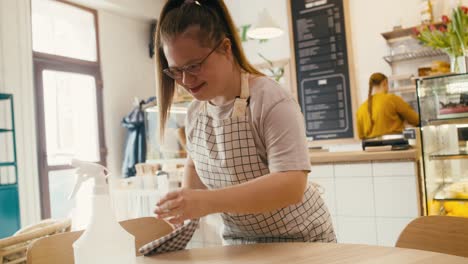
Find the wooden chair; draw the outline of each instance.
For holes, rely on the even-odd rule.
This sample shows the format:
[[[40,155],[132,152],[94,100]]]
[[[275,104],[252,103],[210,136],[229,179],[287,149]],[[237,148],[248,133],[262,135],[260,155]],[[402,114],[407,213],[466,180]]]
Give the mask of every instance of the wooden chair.
[[[56,235],[40,239],[31,244],[27,253],[27,264],[55,264],[74,263],[74,258],[72,245],[81,235],[84,231],[75,231]],[[138,256],[138,248],[147,243],[148,243],[173,231],[173,227],[165,221],[157,219],[153,217],[144,217],[119,222],[125,230],[135,236],[135,243]]]
[[[465,257],[468,257],[468,218],[464,218],[447,216],[424,216],[415,219],[407,225],[400,235],[396,243],[396,247],[417,249],[443,253]]]
[[[12,236],[0,240],[0,264],[9,264],[26,263],[26,253],[28,246],[36,240],[40,238],[60,233],[69,231],[71,226],[71,220],[67,219],[61,220],[47,219],[38,223],[21,229]]]

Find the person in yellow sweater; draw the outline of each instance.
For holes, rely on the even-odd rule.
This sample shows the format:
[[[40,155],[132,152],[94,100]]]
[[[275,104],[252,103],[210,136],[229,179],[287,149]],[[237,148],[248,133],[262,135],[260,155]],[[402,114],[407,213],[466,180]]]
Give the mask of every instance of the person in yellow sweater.
[[[412,109],[410,105],[401,98],[393,94],[388,94],[388,79],[383,73],[373,73],[369,80],[369,86],[368,99],[359,108],[357,114],[357,121],[358,135],[360,139],[365,139],[372,138],[388,134],[402,133],[404,127],[405,121],[414,126],[419,125],[419,115]]]

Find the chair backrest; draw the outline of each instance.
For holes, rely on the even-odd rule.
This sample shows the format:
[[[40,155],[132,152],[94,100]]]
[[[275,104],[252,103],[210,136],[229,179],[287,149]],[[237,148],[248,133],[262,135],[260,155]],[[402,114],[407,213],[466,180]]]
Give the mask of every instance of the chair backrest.
[[[0,240],[0,264],[17,263],[26,263],[26,253],[28,246],[36,240],[42,237],[45,237],[56,234],[69,231],[71,226],[71,219],[46,219],[36,224],[22,228],[12,236]]]
[[[415,219],[407,225],[400,235],[396,243],[396,247],[417,249],[443,253],[460,256],[468,257],[468,218],[444,216],[424,216]]]
[[[31,244],[27,253],[27,264],[53,264],[74,263],[74,258],[72,245],[81,235],[85,231],[76,231],[56,235],[40,239]],[[143,217],[120,222],[121,226],[128,232],[135,236],[135,243],[137,251],[137,255],[141,255],[138,252],[138,248],[147,243],[148,243],[173,231],[173,227],[163,220],[160,220],[153,217]]]

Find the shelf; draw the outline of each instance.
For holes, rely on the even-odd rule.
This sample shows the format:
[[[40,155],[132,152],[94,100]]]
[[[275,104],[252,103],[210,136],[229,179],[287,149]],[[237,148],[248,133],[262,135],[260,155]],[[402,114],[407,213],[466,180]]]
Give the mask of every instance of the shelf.
[[[0,93],[0,100],[6,100],[11,98],[12,96],[13,95],[9,94]]]
[[[2,223],[0,229],[0,235],[4,236],[15,233],[20,227],[20,212],[18,192],[18,178],[16,148],[16,144],[14,120],[13,95],[6,93],[0,93],[0,99],[4,118],[0,122],[0,133],[12,133],[10,134],[5,134],[0,145],[0,153],[5,154],[0,161],[0,165],[2,172],[0,172],[0,199],[3,203],[0,212],[0,217]]]
[[[16,163],[14,162],[0,162],[0,167],[12,166],[16,166]]]
[[[447,153],[441,152],[433,154],[430,154],[429,157],[430,160],[444,160],[463,159],[468,159],[468,153],[466,150],[462,150],[457,153]]]
[[[464,192],[465,191],[459,192],[464,194],[462,196],[458,193],[453,193],[453,191],[448,190],[451,184],[447,183],[442,183],[437,189],[433,198],[432,197],[433,200],[442,201],[455,201],[468,202],[468,198]]]
[[[414,76],[414,74],[402,74],[398,75],[392,75],[388,76],[388,80],[389,82],[393,81],[406,80],[413,80]]]
[[[172,104],[169,112],[175,114],[186,114],[188,110],[188,105],[189,107],[190,102],[184,101],[185,102],[174,103]],[[159,112],[159,109],[157,105],[153,106],[152,106],[145,109],[146,112]]]
[[[416,85],[411,85],[409,86],[404,86],[399,88],[393,89],[389,89],[388,93],[415,93],[416,91]]]
[[[445,202],[451,201],[466,202],[468,202],[468,199],[462,198],[433,198],[433,200],[440,201],[447,201]]]
[[[460,117],[458,118],[454,118],[440,119],[436,119],[422,120],[423,126],[432,125],[437,125],[456,124],[468,124],[468,117]]]
[[[447,73],[439,73],[426,76],[416,76],[412,78],[415,81],[422,81],[426,80],[435,79],[443,77],[451,77],[464,75],[466,74],[462,74],[449,72]]]
[[[19,187],[17,185],[19,184],[15,183],[13,184],[3,184],[5,185],[0,184],[0,190],[11,189],[11,188],[15,188]]]
[[[383,33],[381,34],[387,41],[390,40],[406,37],[409,37],[413,35],[413,31],[417,28],[416,27],[413,27],[409,28],[404,28],[396,29],[392,31]]]
[[[418,28],[420,26],[416,26],[414,27],[406,28],[402,28],[396,29],[392,31],[383,33],[381,34],[387,41],[391,40],[405,37],[409,37],[413,36],[414,32],[414,30]],[[436,22],[438,23],[434,23],[434,24],[436,27],[442,25],[442,22]]]
[[[180,164],[184,165],[186,161],[186,158],[175,158],[171,159],[150,159],[146,160],[146,163],[153,164],[163,164],[161,165],[168,164],[176,164],[176,165]]]
[[[445,52],[439,50],[435,50],[431,48],[422,48],[424,49],[417,50],[413,52],[403,53],[390,56],[385,56],[384,59],[390,64],[397,62],[416,59],[422,58],[426,58],[438,56],[447,56]]]

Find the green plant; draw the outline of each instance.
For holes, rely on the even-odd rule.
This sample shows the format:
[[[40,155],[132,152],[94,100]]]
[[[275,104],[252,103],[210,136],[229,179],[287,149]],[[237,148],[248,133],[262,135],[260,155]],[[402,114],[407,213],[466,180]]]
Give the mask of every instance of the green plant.
[[[466,48],[468,48],[468,8],[464,6],[461,6],[454,9],[450,18],[446,16],[442,16],[442,24],[438,26],[432,24],[428,26],[423,26],[420,28],[415,30],[415,34],[417,38],[423,45],[442,50],[449,54],[451,56],[463,56]]]
[[[284,74],[284,67],[275,67],[273,62],[272,61],[268,59],[260,53],[258,53],[259,56],[268,63],[269,66],[268,70],[270,73],[269,75],[275,79],[278,83],[283,76]]]
[[[452,27],[458,39],[459,43],[461,43],[462,48],[468,48],[468,7],[467,7],[462,6],[455,9],[454,9],[452,17]]]

